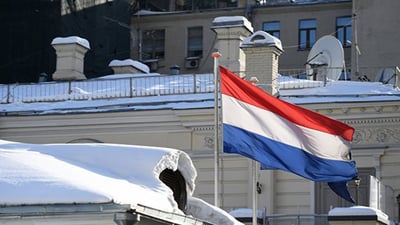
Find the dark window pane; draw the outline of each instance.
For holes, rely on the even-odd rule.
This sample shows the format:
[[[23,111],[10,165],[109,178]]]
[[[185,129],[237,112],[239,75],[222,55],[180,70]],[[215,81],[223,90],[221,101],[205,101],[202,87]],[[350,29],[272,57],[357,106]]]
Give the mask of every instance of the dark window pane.
[[[187,55],[188,57],[192,57],[197,56],[195,57],[200,57],[202,56],[203,46],[203,28],[201,27],[190,27],[192,28],[188,28],[188,44]]]
[[[142,57],[144,60],[149,59],[157,59],[164,58],[165,54],[165,31],[163,30],[147,30],[143,32],[142,37]]]

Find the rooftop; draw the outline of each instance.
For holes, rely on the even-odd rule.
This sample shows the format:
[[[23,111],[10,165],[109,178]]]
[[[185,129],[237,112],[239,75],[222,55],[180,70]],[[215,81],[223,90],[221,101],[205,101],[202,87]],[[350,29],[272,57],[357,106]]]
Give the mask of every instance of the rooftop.
[[[214,92],[213,74],[199,74],[163,75],[151,74],[127,74],[111,75],[100,78],[81,81],[61,82],[47,82],[31,84],[22,84],[0,85],[1,102],[0,107],[0,112],[4,115],[58,114],[138,110],[173,109],[214,108]],[[289,76],[279,76],[279,98],[294,104],[325,103],[330,102],[363,102],[386,101],[400,101],[400,90],[394,88],[392,84],[384,84],[380,82],[345,81],[328,81],[324,87],[323,82],[293,78]]]

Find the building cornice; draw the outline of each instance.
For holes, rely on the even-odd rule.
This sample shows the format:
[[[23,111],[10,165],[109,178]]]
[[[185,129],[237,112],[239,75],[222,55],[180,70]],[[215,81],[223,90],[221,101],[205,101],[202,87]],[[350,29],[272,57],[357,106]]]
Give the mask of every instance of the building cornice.
[[[400,101],[385,101],[373,102],[368,102],[328,102],[324,103],[302,104],[298,104],[301,106],[322,114],[340,119],[345,119],[360,118],[360,119],[388,117],[398,117],[400,110]]]

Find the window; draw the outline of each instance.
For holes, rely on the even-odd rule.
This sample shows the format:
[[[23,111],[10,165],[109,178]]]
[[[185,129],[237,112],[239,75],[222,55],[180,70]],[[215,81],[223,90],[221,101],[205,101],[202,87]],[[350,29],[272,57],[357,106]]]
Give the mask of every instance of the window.
[[[349,16],[345,16],[347,17],[338,17],[336,20],[336,36],[338,40],[342,43],[343,47],[349,47],[351,46],[352,30],[352,18]]]
[[[144,10],[157,11],[165,12],[170,11],[179,11],[204,10],[220,8],[231,8],[238,7],[238,0],[141,0],[135,2],[139,2],[139,8]]]
[[[317,23],[315,19],[306,19],[304,20],[300,20],[299,23],[299,49],[308,49],[312,48],[312,47],[316,41],[316,29]]]
[[[186,4],[191,8],[188,8],[192,10],[207,9],[223,8],[232,7],[237,7],[238,5],[238,1],[236,0],[185,0]]]
[[[192,27],[188,28],[188,40],[187,57],[201,57],[203,52],[203,28],[201,27]]]
[[[164,58],[165,54],[165,30],[147,30],[143,32],[142,37],[142,58],[143,60],[154,59],[159,59]]]
[[[268,33],[280,39],[280,22],[278,21],[273,21],[269,22],[264,22],[263,25],[263,30]]]

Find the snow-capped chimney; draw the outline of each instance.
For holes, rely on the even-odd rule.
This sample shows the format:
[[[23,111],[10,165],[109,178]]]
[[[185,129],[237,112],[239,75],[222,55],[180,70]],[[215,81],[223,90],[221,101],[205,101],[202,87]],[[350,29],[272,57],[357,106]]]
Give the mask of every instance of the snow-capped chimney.
[[[124,60],[112,60],[109,64],[108,66],[111,67],[115,75],[116,74],[139,74],[146,73],[146,74],[150,72],[150,70],[148,66],[138,61],[130,59],[126,59]]]
[[[246,70],[245,63],[246,57],[242,50],[239,48],[243,40],[253,32],[253,28],[251,24],[245,17],[241,16],[228,16],[224,17],[218,17],[214,19],[212,25],[211,29],[217,34],[217,42],[215,47],[222,55],[219,59],[219,63],[227,68],[232,71],[240,75],[240,76],[244,76],[243,72]]]
[[[56,71],[52,76],[53,80],[82,80],[87,79],[83,72],[84,66],[84,57],[86,52],[90,49],[89,42],[85,39],[75,36],[62,38],[60,37],[53,39],[51,44],[56,51],[57,56]]]
[[[281,41],[277,38],[263,31],[258,31],[253,34],[245,39],[240,47],[246,55],[246,75],[252,77],[257,77],[259,80],[258,85],[272,95],[276,95],[278,92],[277,86],[278,84],[278,67],[279,57],[283,52]]]

